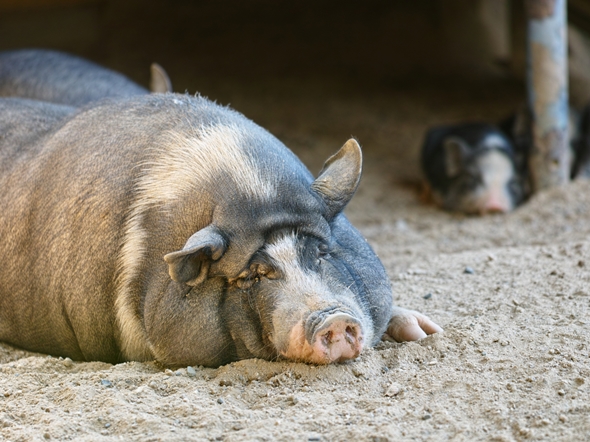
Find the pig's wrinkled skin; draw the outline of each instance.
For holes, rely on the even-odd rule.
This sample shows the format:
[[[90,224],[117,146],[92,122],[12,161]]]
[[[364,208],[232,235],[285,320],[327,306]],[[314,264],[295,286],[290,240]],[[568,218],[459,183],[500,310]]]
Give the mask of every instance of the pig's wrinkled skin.
[[[100,66],[90,61],[62,52],[38,49],[19,50],[0,52],[0,97],[17,97],[34,99],[78,107],[107,97],[114,98],[128,97],[147,94],[148,90],[138,85],[120,73]],[[170,80],[162,67],[154,63],[151,67],[150,90],[154,92],[168,92],[172,91]]]
[[[157,94],[97,102],[80,109],[20,99],[0,99],[0,166],[0,237],[0,250],[7,260],[0,270],[0,340],[23,348],[83,360],[123,361],[155,359],[168,366],[199,365],[216,366],[243,358],[286,359],[317,363],[329,363],[355,358],[363,349],[378,342],[385,333],[397,340],[417,339],[442,330],[422,314],[393,307],[390,283],[379,259],[341,212],[356,190],[361,174],[361,152],[356,140],[349,140],[326,164],[316,180],[303,165],[278,139],[236,112],[197,97],[174,94]]]
[[[497,127],[484,123],[467,123],[458,125],[434,127],[428,131],[422,150],[421,163],[428,187],[436,203],[445,210],[476,214],[484,214],[492,212],[509,212],[522,202],[526,195],[526,184],[520,167],[515,160],[513,147],[509,139]]]

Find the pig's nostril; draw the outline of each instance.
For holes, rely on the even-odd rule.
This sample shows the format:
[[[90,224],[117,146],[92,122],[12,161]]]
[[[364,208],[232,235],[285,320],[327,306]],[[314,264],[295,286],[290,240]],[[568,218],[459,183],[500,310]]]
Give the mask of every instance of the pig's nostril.
[[[358,333],[357,327],[349,326],[347,326],[344,335],[346,340],[349,344],[353,344],[356,340]]]
[[[321,340],[323,345],[328,346],[332,343],[333,335],[334,334],[330,331],[328,331],[328,332],[322,335]]]

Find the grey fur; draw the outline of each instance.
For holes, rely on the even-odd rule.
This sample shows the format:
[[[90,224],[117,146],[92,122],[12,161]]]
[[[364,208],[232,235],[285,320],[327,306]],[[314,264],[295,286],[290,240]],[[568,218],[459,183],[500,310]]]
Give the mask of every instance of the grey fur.
[[[68,54],[56,51],[37,49],[13,50],[0,53],[0,96],[28,98],[75,106],[81,106],[105,98],[119,98],[147,94],[148,90],[140,86],[121,74],[84,59]],[[156,87],[158,92],[166,91],[171,88],[169,80],[165,72],[159,65],[151,66],[152,77],[151,81],[152,87]]]
[[[356,189],[360,168],[354,152],[332,156],[318,181],[279,140],[238,113],[201,98],[175,94],[140,95],[122,100],[103,100],[76,111],[72,108],[18,99],[0,99],[0,129],[11,136],[0,138],[0,208],[0,252],[8,259],[0,269],[0,340],[31,350],[83,360],[122,361],[156,359],[167,365],[216,365],[247,357],[278,358],[279,352],[268,343],[281,327],[270,319],[278,304],[273,297],[284,299],[291,294],[271,291],[275,281],[259,275],[255,285],[237,284],[258,266],[256,259],[271,239],[285,231],[331,246],[320,265],[302,255],[302,265],[322,275],[320,283],[345,305],[355,304],[372,344],[379,340],[393,314],[392,294],[385,270],[364,239],[340,213]],[[206,278],[198,277],[203,266],[171,273],[163,256],[183,250],[208,264]],[[215,226],[214,251],[208,250],[207,238],[188,239],[210,226]],[[293,298],[292,309],[304,316],[310,307]],[[259,185],[245,186],[244,178],[261,183],[263,192],[257,191]]]

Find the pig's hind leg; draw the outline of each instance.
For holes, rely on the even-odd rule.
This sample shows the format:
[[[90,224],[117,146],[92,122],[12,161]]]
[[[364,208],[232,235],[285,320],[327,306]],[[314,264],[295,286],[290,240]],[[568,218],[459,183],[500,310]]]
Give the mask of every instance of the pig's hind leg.
[[[411,341],[419,340],[431,334],[443,332],[443,329],[426,316],[416,311],[395,307],[390,321],[383,337],[384,340],[394,340],[398,342]]]

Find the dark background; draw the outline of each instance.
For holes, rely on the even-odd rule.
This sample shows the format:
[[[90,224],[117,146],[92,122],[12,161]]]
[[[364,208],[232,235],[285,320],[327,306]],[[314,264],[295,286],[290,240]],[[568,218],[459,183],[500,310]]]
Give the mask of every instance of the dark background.
[[[523,70],[523,20],[520,0],[380,0],[348,1],[304,0],[293,2],[280,2],[267,0],[239,1],[158,0],[152,1],[124,0],[0,0],[0,49],[35,47],[61,49],[81,55],[126,73],[139,82],[146,85],[149,63],[156,60],[168,70],[177,91],[196,91],[195,77],[238,80],[246,82],[254,79],[321,78],[327,81],[335,78],[388,87],[415,82],[488,79],[518,73]],[[570,16],[584,17],[585,1],[570,1]]]

